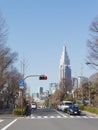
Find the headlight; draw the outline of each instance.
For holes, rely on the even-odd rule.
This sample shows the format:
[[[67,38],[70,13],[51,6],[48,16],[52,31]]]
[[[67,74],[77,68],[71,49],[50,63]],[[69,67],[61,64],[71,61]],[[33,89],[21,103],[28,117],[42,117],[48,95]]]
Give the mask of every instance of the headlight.
[[[74,110],[70,109],[71,112],[74,112],[72,111]]]

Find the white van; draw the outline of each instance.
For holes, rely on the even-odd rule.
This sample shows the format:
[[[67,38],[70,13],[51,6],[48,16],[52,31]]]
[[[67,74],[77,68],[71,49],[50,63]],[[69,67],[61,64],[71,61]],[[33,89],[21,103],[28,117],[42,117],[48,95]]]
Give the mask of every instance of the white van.
[[[31,109],[37,109],[37,103],[36,102],[32,102],[31,105]]]

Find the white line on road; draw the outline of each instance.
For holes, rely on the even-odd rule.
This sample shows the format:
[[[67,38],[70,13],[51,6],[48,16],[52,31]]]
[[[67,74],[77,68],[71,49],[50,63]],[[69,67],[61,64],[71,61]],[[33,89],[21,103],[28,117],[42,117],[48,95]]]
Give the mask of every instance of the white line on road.
[[[16,119],[14,120],[7,125],[3,128],[0,130],[5,130],[15,122],[18,120]]]
[[[50,116],[50,118],[56,118],[54,116]]]
[[[0,120],[1,123],[3,120]]]
[[[44,116],[44,118],[48,118],[48,116]]]

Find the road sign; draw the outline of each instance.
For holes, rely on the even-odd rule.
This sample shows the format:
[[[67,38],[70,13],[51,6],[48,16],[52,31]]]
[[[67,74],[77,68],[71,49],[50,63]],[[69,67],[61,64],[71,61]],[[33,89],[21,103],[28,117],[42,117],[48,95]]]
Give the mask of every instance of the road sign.
[[[19,81],[19,86],[22,87],[24,86],[24,81],[20,80],[22,81]]]

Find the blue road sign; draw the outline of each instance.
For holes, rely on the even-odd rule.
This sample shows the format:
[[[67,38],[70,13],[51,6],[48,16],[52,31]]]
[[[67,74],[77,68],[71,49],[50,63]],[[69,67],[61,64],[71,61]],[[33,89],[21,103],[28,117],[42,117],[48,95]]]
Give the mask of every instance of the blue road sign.
[[[19,81],[19,86],[24,86],[24,81]]]

